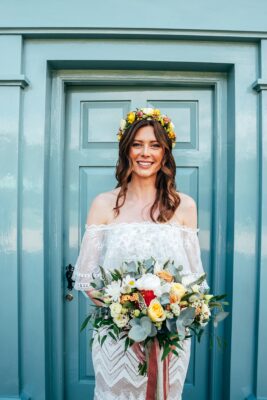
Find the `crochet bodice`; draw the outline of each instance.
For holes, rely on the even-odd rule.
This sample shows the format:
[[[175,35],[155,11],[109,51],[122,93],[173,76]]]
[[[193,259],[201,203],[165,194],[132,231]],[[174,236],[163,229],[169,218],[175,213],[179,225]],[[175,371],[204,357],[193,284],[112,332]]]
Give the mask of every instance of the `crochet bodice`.
[[[198,228],[194,229],[179,224],[175,222],[165,223],[159,223],[147,221],[141,222],[126,222],[96,225],[96,224],[86,225],[74,271],[73,278],[75,282],[74,288],[78,290],[89,290],[92,278],[92,274],[99,274],[99,265],[108,270],[117,268],[125,261],[134,261],[146,259],[152,257],[163,263],[168,259],[174,260],[176,265],[183,265],[183,269],[182,274],[188,282],[194,280],[204,272],[201,258],[201,254],[198,236]],[[209,288],[206,280],[202,284],[203,289]]]

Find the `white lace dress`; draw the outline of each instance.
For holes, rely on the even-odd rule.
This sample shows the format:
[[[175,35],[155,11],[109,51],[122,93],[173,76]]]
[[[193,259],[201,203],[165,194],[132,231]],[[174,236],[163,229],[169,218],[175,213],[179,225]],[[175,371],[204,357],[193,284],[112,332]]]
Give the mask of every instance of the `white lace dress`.
[[[170,258],[174,260],[177,265],[183,264],[183,273],[188,281],[194,280],[204,272],[201,260],[199,241],[197,233],[200,229],[192,229],[174,222],[170,223],[156,223],[148,221],[141,222],[126,222],[96,225],[86,225],[74,271],[73,278],[75,282],[74,288],[78,290],[88,290],[93,272],[99,272],[98,265],[102,265],[106,269],[114,269],[124,261],[128,261],[148,258],[152,256],[161,262],[165,261]],[[95,389],[94,400],[145,400],[146,392],[147,377],[139,376],[137,368],[139,362],[134,352],[129,348],[125,354],[123,342],[116,342],[108,337],[101,348],[96,339],[93,344],[92,355],[95,377]],[[182,392],[190,358],[191,339],[186,339],[184,343],[184,349],[179,351],[181,357],[172,356],[170,363],[169,376],[170,387],[168,400],[180,400]],[[207,280],[202,283],[202,289],[208,288]]]

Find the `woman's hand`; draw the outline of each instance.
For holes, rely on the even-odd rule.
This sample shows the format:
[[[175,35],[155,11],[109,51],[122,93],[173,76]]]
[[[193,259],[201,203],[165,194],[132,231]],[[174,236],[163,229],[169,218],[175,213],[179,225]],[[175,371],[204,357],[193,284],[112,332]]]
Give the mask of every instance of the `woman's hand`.
[[[142,363],[146,360],[146,356],[145,353],[144,348],[141,343],[135,342],[131,347],[135,353],[139,361]]]
[[[95,289],[90,289],[92,290],[86,291],[86,293],[93,303],[97,306],[101,307],[103,306],[103,302],[99,301],[95,298],[94,297],[94,293]]]

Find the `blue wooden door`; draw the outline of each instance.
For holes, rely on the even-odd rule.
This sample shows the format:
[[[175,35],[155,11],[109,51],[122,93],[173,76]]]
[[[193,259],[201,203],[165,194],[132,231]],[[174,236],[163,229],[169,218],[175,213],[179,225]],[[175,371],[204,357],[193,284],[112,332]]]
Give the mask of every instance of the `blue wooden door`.
[[[99,193],[113,189],[116,183],[114,175],[118,152],[117,133],[120,121],[127,112],[138,107],[155,107],[170,116],[176,126],[177,142],[174,152],[177,168],[177,187],[179,191],[190,194],[198,203],[199,225],[201,229],[199,233],[204,268],[209,274],[210,268],[209,262],[212,190],[212,126],[212,90],[208,88],[144,87],[130,86],[96,87],[77,86],[68,88],[66,99],[66,129],[64,199],[65,260],[74,265],[83,233],[88,209],[93,198]],[[89,345],[90,335],[89,331],[80,333],[79,329],[89,307],[89,299],[81,292],[74,291],[74,301],[64,303],[65,343],[65,400],[93,400],[94,376]],[[206,335],[200,345],[193,341],[190,364],[186,379],[183,400],[208,400],[208,341]]]

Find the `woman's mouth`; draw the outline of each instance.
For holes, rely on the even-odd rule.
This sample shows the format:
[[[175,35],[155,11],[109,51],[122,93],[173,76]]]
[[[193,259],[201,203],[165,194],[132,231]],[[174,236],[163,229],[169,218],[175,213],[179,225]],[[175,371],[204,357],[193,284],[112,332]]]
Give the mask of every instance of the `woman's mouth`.
[[[154,162],[144,162],[146,161],[142,162],[144,161],[140,162],[142,161],[137,161],[137,164],[142,168],[148,169],[153,163]]]

